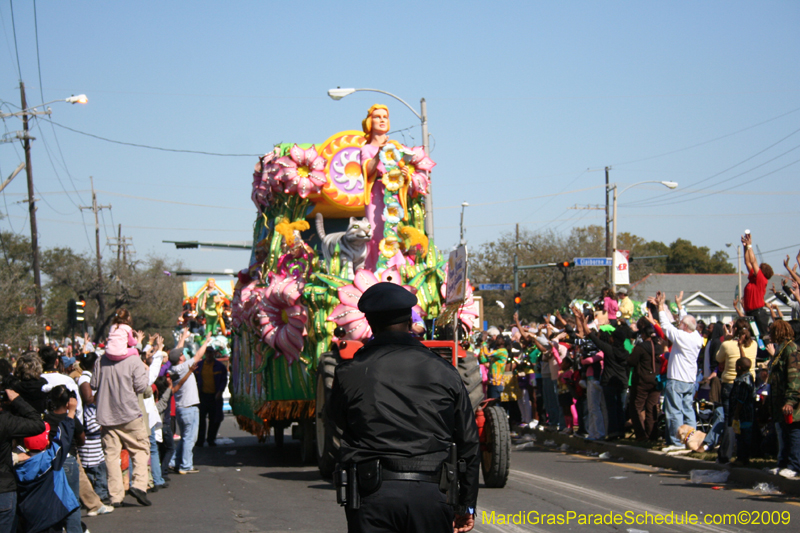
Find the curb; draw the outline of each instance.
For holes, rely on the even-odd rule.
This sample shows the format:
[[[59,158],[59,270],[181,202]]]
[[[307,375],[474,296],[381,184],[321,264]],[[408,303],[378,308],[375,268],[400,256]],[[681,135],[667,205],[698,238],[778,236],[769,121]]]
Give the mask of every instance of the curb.
[[[533,429],[527,428],[519,428],[515,431],[520,435],[532,435],[537,437],[537,444],[541,444],[545,440],[551,440],[560,445],[567,444],[572,450],[581,451],[591,451],[600,454],[608,452],[615,458],[621,458],[626,461],[688,473],[692,470],[722,470],[730,472],[727,483],[744,486],[751,489],[758,483],[769,483],[777,488],[786,495],[800,496],[800,480],[792,480],[757,469],[725,466],[698,459],[672,455],[639,447],[602,441],[592,441],[569,435],[563,435],[555,431]]]

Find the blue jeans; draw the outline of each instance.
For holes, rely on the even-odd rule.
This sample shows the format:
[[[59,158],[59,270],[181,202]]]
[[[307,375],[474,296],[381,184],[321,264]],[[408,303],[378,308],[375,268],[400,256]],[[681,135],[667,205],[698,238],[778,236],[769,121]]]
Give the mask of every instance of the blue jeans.
[[[667,445],[680,445],[677,435],[678,429],[681,425],[686,424],[696,428],[696,421],[693,404],[694,387],[694,383],[668,379],[666,385],[664,392],[664,411],[666,419],[666,430],[667,434],[665,438]]]
[[[779,450],[777,467],[782,468],[787,468],[800,474],[800,422],[795,422],[791,424],[787,424],[784,422],[779,422],[775,424],[777,434]]]
[[[180,462],[179,470],[189,470],[193,469],[193,448],[198,436],[199,424],[199,409],[197,405],[187,407],[176,407],[176,414],[178,427],[181,438],[176,447],[176,465],[179,458]]]
[[[501,398],[501,394],[504,389],[504,385],[493,385],[489,384],[487,387],[487,398],[491,399],[495,399],[499,400]]]
[[[17,530],[16,520],[17,494],[15,490],[10,492],[0,493],[0,531],[9,532],[13,532]]]
[[[68,482],[75,495],[76,499],[79,499],[79,487],[80,483],[79,470],[80,467],[75,457],[68,456],[63,465],[63,469],[67,477]],[[81,514],[80,507],[79,507],[66,517],[65,528],[66,533],[82,533],[81,518]]]
[[[150,434],[150,467],[154,485],[159,486],[164,484],[164,480],[161,471],[161,465],[159,457],[158,445],[155,434],[155,427],[152,427]]]
[[[548,425],[558,425],[559,429],[565,429],[565,423],[560,406],[558,402],[557,386],[557,382],[549,378],[545,377],[542,379],[543,391],[543,397],[548,421]]]
[[[103,462],[91,467],[84,466],[84,471],[93,487],[98,497],[102,500],[109,498],[106,462]]]
[[[718,443],[725,425],[725,415],[723,405],[719,405],[714,408],[714,410],[711,422],[711,429],[706,436],[704,440],[704,444],[708,445],[709,448],[713,448]]]

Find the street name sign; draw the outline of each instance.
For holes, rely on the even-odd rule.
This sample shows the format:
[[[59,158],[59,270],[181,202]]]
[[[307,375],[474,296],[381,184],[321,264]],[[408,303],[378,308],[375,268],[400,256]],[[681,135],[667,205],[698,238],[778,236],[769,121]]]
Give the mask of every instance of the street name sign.
[[[604,267],[613,266],[613,262],[611,258],[597,257],[591,258],[591,257],[585,258],[574,258],[574,266],[599,266]]]
[[[485,291],[494,290],[512,290],[512,284],[496,283],[488,283],[486,284],[479,284],[479,290]]]

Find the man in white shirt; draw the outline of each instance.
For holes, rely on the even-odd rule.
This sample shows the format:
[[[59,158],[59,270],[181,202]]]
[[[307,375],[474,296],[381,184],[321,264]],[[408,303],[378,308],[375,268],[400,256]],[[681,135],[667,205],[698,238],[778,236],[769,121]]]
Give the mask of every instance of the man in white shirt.
[[[682,307],[677,329],[672,323],[673,317],[665,302],[665,295],[659,291],[655,298],[647,299],[659,309],[659,322],[665,336],[673,345],[668,361],[666,386],[664,392],[664,411],[666,419],[666,446],[663,450],[668,452],[686,448],[679,441],[677,435],[678,428],[684,424],[696,427],[696,421],[693,403],[697,373],[697,359],[703,344],[702,336],[696,331],[697,324],[694,317],[685,313]]]
[[[206,339],[193,358],[187,360],[183,347],[185,340],[188,335],[188,330],[184,330],[181,340],[177,346],[169,352],[169,360],[172,365],[170,369],[173,384],[172,389],[175,398],[176,416],[181,439],[177,443],[174,460],[180,475],[199,472],[193,465],[193,447],[197,439],[199,427],[199,406],[200,400],[194,371],[198,364],[205,354],[210,338],[210,332]]]

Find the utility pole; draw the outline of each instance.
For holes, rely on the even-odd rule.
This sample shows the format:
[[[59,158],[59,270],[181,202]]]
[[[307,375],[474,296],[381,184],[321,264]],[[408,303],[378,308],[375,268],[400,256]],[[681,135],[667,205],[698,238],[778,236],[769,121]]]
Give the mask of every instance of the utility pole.
[[[519,243],[519,223],[516,224],[515,247],[515,251],[513,261],[513,269],[514,285],[514,289],[515,293],[519,291],[518,255]]]
[[[30,143],[28,114],[24,112],[27,110],[27,105],[24,82],[20,81],[21,105],[23,112],[22,116],[23,128],[23,144],[25,155],[25,165],[27,180],[29,212],[29,216],[31,232],[31,258],[34,281],[35,312],[38,324],[43,318],[43,309],[41,280],[38,245],[38,234],[36,218],[35,193],[32,173]],[[43,345],[44,339],[43,334],[38,335]]]
[[[605,257],[612,257],[609,225],[610,221],[609,204],[609,172],[612,166],[606,166],[605,169]],[[607,275],[609,284],[613,282],[613,267],[607,267]]]
[[[115,238],[108,238],[107,241],[110,247],[116,247],[117,256],[116,265],[116,278],[119,279],[119,275],[120,267],[127,266],[128,264],[128,248],[132,246],[132,237],[122,237],[121,224],[118,224],[118,236]]]
[[[99,336],[101,332],[97,326],[101,323],[105,315],[105,305],[103,293],[103,282],[101,258],[99,222],[98,214],[101,209],[111,209],[111,205],[98,205],[95,191],[93,185],[93,179],[90,175],[90,179],[92,194],[92,207],[82,206],[78,207],[82,210],[85,209],[93,211],[95,220],[97,273],[98,291],[97,297],[98,305],[98,320],[96,323],[96,330],[95,334]]]

